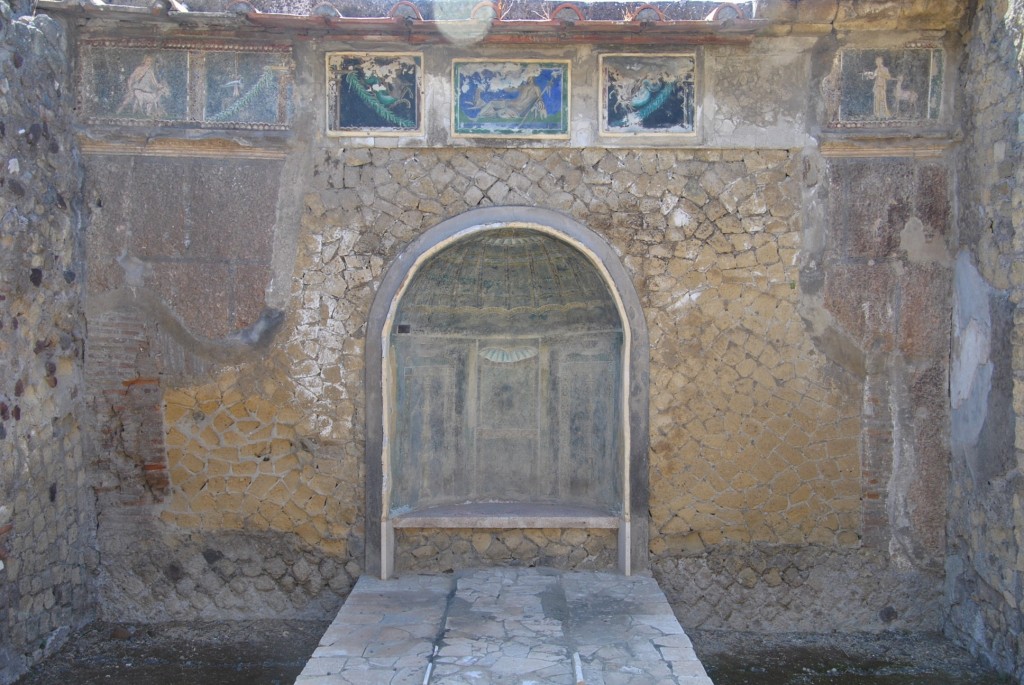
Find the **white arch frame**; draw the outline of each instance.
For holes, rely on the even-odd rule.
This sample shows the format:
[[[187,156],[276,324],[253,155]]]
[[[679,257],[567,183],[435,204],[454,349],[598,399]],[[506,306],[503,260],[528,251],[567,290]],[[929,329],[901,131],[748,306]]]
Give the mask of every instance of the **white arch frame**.
[[[601,276],[613,298],[623,329],[621,369],[621,425],[622,513],[619,525],[619,568],[625,575],[646,567],[648,526],[647,497],[647,406],[649,353],[646,323],[632,282],[614,251],[603,238],[572,219],[553,211],[529,207],[492,207],[470,211],[447,220],[430,229],[405,248],[388,269],[375,296],[368,321],[366,355],[366,539],[365,562],[367,571],[386,579],[394,574],[394,523],[390,517],[391,471],[391,447],[395,423],[396,390],[391,332],[398,305],[420,267],[440,251],[472,234],[518,226],[544,233],[573,246],[583,254]]]

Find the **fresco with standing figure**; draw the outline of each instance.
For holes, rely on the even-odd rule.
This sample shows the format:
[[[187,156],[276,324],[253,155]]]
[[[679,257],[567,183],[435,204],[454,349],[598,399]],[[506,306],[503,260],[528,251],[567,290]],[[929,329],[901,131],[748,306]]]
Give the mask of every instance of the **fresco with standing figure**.
[[[835,55],[831,71],[822,81],[821,90],[825,107],[826,125],[833,128],[862,128],[916,126],[939,120],[942,108],[943,91],[944,53],[942,49],[927,44],[899,49],[843,49]]]
[[[206,43],[165,45],[155,40],[105,41],[83,42],[80,55],[79,80],[79,104],[88,123],[125,126],[169,125],[209,128],[288,129],[292,114],[293,67],[289,48],[273,46],[250,46]]]

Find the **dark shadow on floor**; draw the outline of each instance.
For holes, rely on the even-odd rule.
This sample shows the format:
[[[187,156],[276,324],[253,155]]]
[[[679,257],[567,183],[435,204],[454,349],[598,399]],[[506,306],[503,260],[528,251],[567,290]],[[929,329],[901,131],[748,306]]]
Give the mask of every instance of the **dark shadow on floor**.
[[[192,685],[292,685],[330,623],[326,621],[262,620],[226,622],[179,622],[141,625],[94,622],[71,637],[63,649],[34,668],[15,685]]]
[[[688,630],[696,651],[715,685],[1012,685],[1012,680],[987,669],[968,653],[935,633],[842,633],[820,634],[792,633],[764,634],[736,632]]]
[[[95,622],[72,636],[63,649],[27,673],[16,685],[292,685],[329,624],[325,621],[265,620],[261,621],[180,622],[156,624],[122,624]],[[983,667],[975,658],[934,633],[839,634],[780,633],[768,635],[755,633],[689,630],[688,634],[715,685],[1012,685],[1012,681]]]

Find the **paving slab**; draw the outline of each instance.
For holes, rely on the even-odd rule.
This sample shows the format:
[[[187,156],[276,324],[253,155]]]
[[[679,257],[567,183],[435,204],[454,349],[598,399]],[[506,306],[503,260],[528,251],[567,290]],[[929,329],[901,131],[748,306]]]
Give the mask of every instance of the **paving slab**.
[[[386,581],[361,577],[295,684],[303,685],[713,685],[655,580],[647,575],[625,576],[613,573],[506,568],[468,570],[442,575],[410,575]]]

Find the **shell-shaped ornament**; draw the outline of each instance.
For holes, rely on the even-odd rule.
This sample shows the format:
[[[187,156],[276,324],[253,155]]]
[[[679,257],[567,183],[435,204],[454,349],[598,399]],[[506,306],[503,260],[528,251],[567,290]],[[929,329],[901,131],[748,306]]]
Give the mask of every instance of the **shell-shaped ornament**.
[[[490,347],[482,348],[479,353],[482,358],[495,363],[513,363],[534,357],[538,354],[538,348],[531,346],[517,346],[513,347]]]

